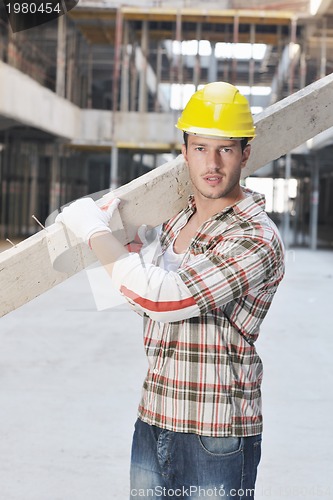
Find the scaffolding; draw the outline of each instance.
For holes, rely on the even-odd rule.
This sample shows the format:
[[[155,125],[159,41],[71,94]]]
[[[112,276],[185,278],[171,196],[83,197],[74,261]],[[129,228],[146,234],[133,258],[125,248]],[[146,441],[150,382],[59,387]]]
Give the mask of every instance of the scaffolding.
[[[174,133],[166,134],[163,123],[171,129],[186,96],[176,106],[172,101],[173,88],[185,89],[189,85],[193,90],[210,81],[226,80],[239,86],[272,88],[271,97],[248,95],[251,106],[264,108],[332,71],[333,61],[329,12],[315,19],[308,16],[308,3],[302,0],[288,4],[280,1],[258,2],[246,1],[205,2],[205,9],[198,1],[146,2],[127,1],[125,6],[119,6],[119,2],[82,0],[79,6],[57,20],[24,32],[12,34],[4,20],[0,21],[0,61],[25,75],[85,112],[81,116],[81,136],[63,138],[55,131],[42,129],[19,121],[14,115],[0,113],[1,209],[0,219],[1,237],[27,235],[34,231],[30,213],[32,208],[42,220],[53,210],[66,202],[94,191],[118,186],[163,162],[161,156],[168,151],[174,155],[179,152],[180,144]],[[317,219],[328,221],[331,207],[330,197],[331,175],[329,144],[311,156],[307,151],[292,154],[290,175],[298,179],[297,220],[292,215],[288,224],[295,229],[294,241],[301,244],[305,239],[298,235],[306,231],[314,237],[315,204],[309,201],[315,199],[312,174],[313,157],[319,164],[319,191]],[[257,60],[252,53],[249,57],[237,57],[234,47],[241,43],[266,45],[265,57]],[[269,165],[268,173],[282,179],[286,174],[285,168]],[[96,128],[93,134],[85,134],[92,125]],[[298,200],[309,207],[308,213]],[[189,42],[193,52],[186,52]]]

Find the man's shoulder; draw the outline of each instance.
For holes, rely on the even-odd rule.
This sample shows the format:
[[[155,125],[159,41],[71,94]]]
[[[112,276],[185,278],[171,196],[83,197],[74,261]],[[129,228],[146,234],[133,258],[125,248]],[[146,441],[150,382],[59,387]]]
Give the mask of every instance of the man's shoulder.
[[[264,210],[255,214],[251,217],[244,218],[239,216],[235,221],[234,225],[230,225],[228,229],[228,235],[237,234],[241,235],[244,237],[249,237],[258,238],[262,240],[267,242],[274,241],[280,242],[282,241],[279,230],[277,226],[268,214]]]

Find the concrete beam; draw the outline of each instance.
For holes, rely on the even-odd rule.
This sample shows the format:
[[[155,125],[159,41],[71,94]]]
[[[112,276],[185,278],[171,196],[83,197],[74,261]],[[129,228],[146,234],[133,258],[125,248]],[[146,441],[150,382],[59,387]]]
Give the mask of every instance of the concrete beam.
[[[179,112],[162,113],[117,112],[115,120],[116,125],[115,132],[115,141],[120,148],[125,146],[129,148],[139,147],[143,149],[147,143],[156,145],[161,143],[168,144],[170,148],[175,144],[181,141],[181,134],[175,127]],[[76,138],[70,142],[75,146],[94,145],[96,146],[111,145],[111,133],[112,113],[109,111],[93,110],[85,110],[81,111],[80,130]]]
[[[39,129],[64,139],[71,140],[78,136],[81,113],[80,108],[74,105],[65,99],[57,95],[17,69],[0,61],[0,79],[1,83],[0,102],[0,115],[21,124]]]
[[[142,81],[141,85],[145,88],[146,94],[149,90],[153,95],[157,95],[158,90],[157,83],[157,77],[152,67],[148,62],[147,59],[142,50],[141,47],[136,47],[135,54],[135,64],[139,74],[142,74]],[[165,111],[169,111],[170,108],[169,103],[162,93],[159,93],[158,97],[161,108]],[[146,68],[144,72],[142,72],[142,68]],[[147,100],[149,95],[146,95]]]
[[[333,90],[333,73],[332,73],[269,107],[255,117],[257,135],[252,144],[252,148],[256,153],[251,155],[243,174],[246,177],[258,169],[257,161],[257,152],[260,152],[260,160],[261,166],[289,152],[314,137],[333,126],[333,118],[331,97]]]
[[[310,151],[312,150],[316,151],[324,148],[328,146],[333,144],[333,127],[330,127],[330,128],[322,132],[316,136],[312,138],[307,141],[306,145]]]
[[[60,97],[50,90],[45,88],[28,76],[16,69],[0,61],[0,79],[1,83],[0,104],[0,128],[4,128],[10,124],[30,126],[64,139],[74,146],[83,147],[111,147],[111,133],[112,111],[86,109],[82,110],[65,99]],[[117,112],[115,138],[118,147],[131,149],[170,149],[182,142],[182,136],[175,126],[179,112],[173,111],[166,113]],[[316,100],[308,101],[306,95],[309,87],[294,94],[299,103],[306,101],[307,109],[298,106],[298,110],[290,124],[290,131],[297,136],[302,135],[299,130],[305,115],[303,111],[308,114],[310,121],[306,130],[313,130],[312,135],[307,137],[309,149],[319,149],[333,143],[333,127],[326,130],[320,127],[320,123],[327,123],[326,118],[314,122],[311,109],[317,115]],[[265,111],[256,117],[258,138],[254,140],[253,145],[262,137],[272,142],[273,149],[281,146],[275,137],[269,136],[261,129],[262,116],[266,125],[266,118],[273,108],[279,115],[279,121],[275,122],[276,133],[280,133],[279,127],[284,127],[284,108],[280,106],[287,101],[283,100],[268,108],[267,115]],[[330,107],[331,95],[325,91],[327,102],[322,99],[320,105],[325,113],[332,114]],[[286,141],[285,153],[289,151],[292,141]],[[311,85],[319,86],[320,80]],[[295,98],[290,96],[288,102]]]
[[[36,297],[86,267],[94,261],[94,257],[88,246],[78,242],[76,238],[60,224],[52,225],[20,243],[15,247],[0,254],[0,275],[3,284],[0,289],[0,316],[4,315]],[[243,175],[247,175],[286,153],[322,131],[333,126],[333,116],[330,100],[333,90],[333,73],[267,109],[257,117],[258,137],[254,139],[251,157]],[[144,223],[152,226],[156,226],[175,214],[186,205],[188,194],[192,191],[186,166],[181,154],[178,158],[161,166],[108,194],[98,201],[98,205],[103,205],[116,196],[122,200],[112,224],[112,230],[116,231],[123,243],[131,241],[137,227]]]
[[[94,146],[111,145],[111,133],[112,111],[81,109],[40,84],[15,68],[0,61],[0,79],[1,83],[0,104],[0,124],[3,123],[3,129],[9,124],[23,125],[33,127],[68,141],[74,144]],[[174,127],[178,113],[153,113],[117,112],[116,121],[116,141],[122,144],[136,145],[155,142],[159,144],[162,140],[171,147],[177,140],[177,132]],[[152,75],[149,71],[150,78],[150,84],[152,81]],[[166,102],[162,105],[166,108]]]

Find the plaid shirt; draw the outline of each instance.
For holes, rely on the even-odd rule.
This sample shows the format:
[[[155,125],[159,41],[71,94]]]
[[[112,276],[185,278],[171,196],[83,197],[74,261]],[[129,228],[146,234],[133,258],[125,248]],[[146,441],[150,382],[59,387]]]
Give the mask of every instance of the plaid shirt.
[[[262,363],[253,344],[259,335],[259,327],[268,310],[284,271],[283,247],[277,229],[264,211],[265,201],[263,196],[245,189],[246,198],[217,214],[205,222],[192,240],[177,272],[169,272],[159,267],[162,255],[195,211],[194,199],[190,199],[188,207],[163,225],[160,238],[147,247],[148,253],[130,254],[116,263],[113,273],[113,280],[127,299],[144,317],[144,343],[149,365],[139,409],[139,417],[149,424],[179,432],[189,432],[209,436],[248,436],[262,432],[261,393]]]

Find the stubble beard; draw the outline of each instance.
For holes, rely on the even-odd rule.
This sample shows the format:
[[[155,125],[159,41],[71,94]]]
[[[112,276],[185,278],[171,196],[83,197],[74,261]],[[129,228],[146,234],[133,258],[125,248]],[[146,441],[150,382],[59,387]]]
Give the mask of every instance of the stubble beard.
[[[226,198],[239,186],[239,182],[240,180],[239,176],[230,179],[230,181],[227,186],[220,188],[216,193],[206,191],[198,187],[197,183],[195,183],[191,175],[191,180],[194,187],[197,192],[198,193],[204,198],[214,200]],[[227,177],[223,177],[224,180]]]

